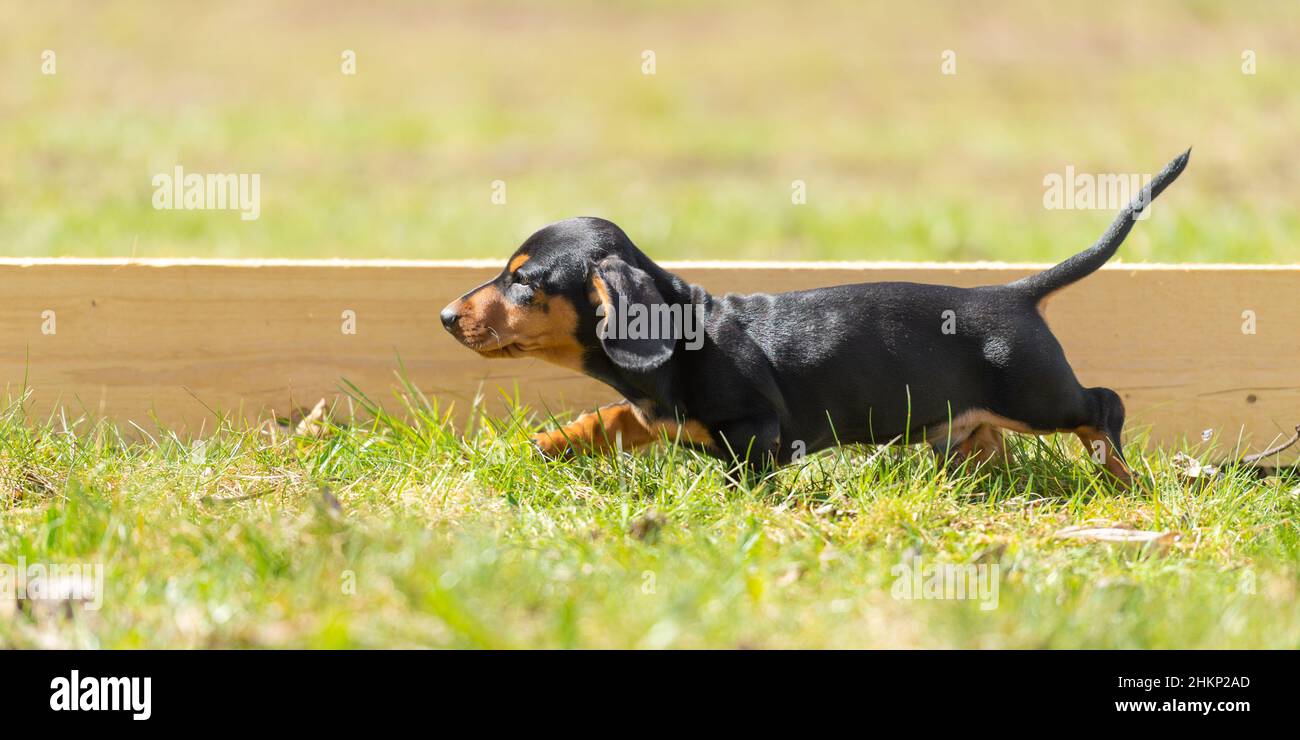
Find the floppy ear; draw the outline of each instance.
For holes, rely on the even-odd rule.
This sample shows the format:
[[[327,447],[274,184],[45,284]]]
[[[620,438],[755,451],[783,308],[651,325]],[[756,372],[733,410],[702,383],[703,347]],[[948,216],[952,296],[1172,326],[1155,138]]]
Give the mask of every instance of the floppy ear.
[[[651,306],[662,306],[667,303],[648,273],[629,264],[617,256],[609,256],[600,261],[592,270],[590,281],[603,309],[603,319],[597,326],[598,337],[605,353],[619,368],[635,372],[647,372],[660,367],[670,359],[675,348],[676,336],[649,338],[650,331],[623,332],[632,316],[619,316],[620,311],[636,311],[648,313]],[[624,337],[623,333],[635,333],[637,338]],[[648,328],[651,322],[648,318],[640,324]]]

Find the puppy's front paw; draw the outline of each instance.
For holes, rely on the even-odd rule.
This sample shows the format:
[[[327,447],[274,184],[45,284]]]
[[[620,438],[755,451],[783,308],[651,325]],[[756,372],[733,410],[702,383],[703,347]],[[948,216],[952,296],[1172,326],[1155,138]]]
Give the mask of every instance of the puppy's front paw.
[[[530,440],[534,447],[545,457],[554,460],[561,459],[571,456],[572,450],[569,441],[560,430],[553,430],[530,435]]]

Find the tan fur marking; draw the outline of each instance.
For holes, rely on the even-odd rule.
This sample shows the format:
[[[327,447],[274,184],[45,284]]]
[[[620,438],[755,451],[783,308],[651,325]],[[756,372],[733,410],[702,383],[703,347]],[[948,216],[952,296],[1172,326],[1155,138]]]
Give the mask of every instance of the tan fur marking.
[[[507,301],[496,285],[488,285],[473,293],[464,300],[458,332],[464,343],[485,357],[494,358],[534,357],[566,368],[582,371],[583,348],[576,335],[578,323],[577,308],[564,296],[552,296],[538,289],[531,304],[522,306]]]
[[[711,446],[715,444],[711,434],[703,424],[694,420],[687,419],[682,421],[653,419],[648,408],[633,405],[633,409],[641,423],[660,435],[671,441],[680,441],[685,443]]]
[[[607,312],[613,307],[613,303],[609,293],[608,288],[603,279],[596,275],[592,275],[590,279],[591,286],[594,290],[594,296],[590,292],[588,298],[594,303],[599,302],[599,304],[605,306]]]
[[[526,253],[521,253],[516,256],[508,263],[507,272],[512,273],[517,270],[530,259],[530,254]]]
[[[538,305],[525,308],[530,317],[524,323],[529,330],[537,332],[543,344],[535,349],[530,345],[524,344],[521,350],[526,354],[563,367],[581,372],[584,349],[577,337],[578,316],[576,308],[570,300],[562,296],[548,296],[538,291]],[[542,303],[548,307],[546,311],[541,310]]]
[[[1132,475],[1130,470],[1115,451],[1115,445],[1106,434],[1092,427],[1081,427],[1074,431],[1084,445],[1089,458],[1093,459],[1096,443],[1101,441],[1104,445],[1104,460],[1102,464],[1106,471],[1125,487],[1132,486]]]
[[[993,413],[983,409],[974,409],[958,415],[949,422],[942,423],[932,432],[927,431],[926,440],[933,444],[943,444],[949,441],[953,443],[963,441],[979,427],[987,425],[995,429],[1006,429],[1022,433],[1040,435],[1053,433],[1058,430],[1035,430],[1022,423]]]
[[[1001,430],[989,424],[981,424],[956,448],[958,453],[965,459],[973,460],[978,463],[997,462],[1001,463],[1007,461],[1007,455]]]
[[[683,423],[656,421],[646,422],[643,411],[627,401],[621,401],[584,414],[560,428],[532,435],[532,440],[547,457],[560,457],[579,452],[598,452],[620,447],[625,450],[630,450],[664,438],[699,444],[711,444],[711,435],[703,425],[692,420]]]

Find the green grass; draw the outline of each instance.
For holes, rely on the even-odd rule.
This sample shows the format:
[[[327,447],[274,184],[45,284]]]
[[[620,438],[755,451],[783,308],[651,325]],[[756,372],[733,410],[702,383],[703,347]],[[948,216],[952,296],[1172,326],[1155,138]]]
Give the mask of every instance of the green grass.
[[[1254,480],[1239,470],[1209,485],[1190,485],[1173,473],[1165,454],[1128,446],[1142,482],[1131,494],[1112,489],[1076,451],[1073,439],[1017,440],[1012,470],[939,471],[924,449],[838,450],[812,457],[754,488],[730,486],[720,464],[674,446],[560,462],[542,461],[525,443],[525,419],[485,420],[463,438],[421,400],[415,400],[410,424],[386,415],[369,424],[332,428],[322,438],[280,437],[226,428],[202,445],[165,436],[126,442],[106,424],[32,424],[14,404],[0,422],[0,563],[104,563],[107,578],[101,610],[23,608],[0,621],[0,646],[155,647],[976,647],[1053,648],[1300,647],[1297,559],[1300,482],[1295,476]],[[977,601],[894,599],[892,567],[914,556],[926,563],[999,565],[998,607],[982,611]],[[1177,540],[1163,553],[1066,542],[1051,536],[1068,525],[1104,523],[1177,533]]]

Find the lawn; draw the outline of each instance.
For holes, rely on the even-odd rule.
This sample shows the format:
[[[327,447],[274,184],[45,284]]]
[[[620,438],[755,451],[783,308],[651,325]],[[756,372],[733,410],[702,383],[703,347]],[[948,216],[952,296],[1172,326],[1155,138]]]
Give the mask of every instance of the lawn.
[[[811,457],[755,487],[732,486],[721,464],[674,447],[549,463],[530,451],[523,421],[484,420],[466,437],[442,423],[439,412],[416,397],[409,423],[384,415],[368,425],[326,427],[291,436],[228,429],[201,443],[163,437],[126,444],[105,424],[33,425],[14,404],[0,423],[0,562],[103,564],[105,576],[100,609],[29,602],[0,621],[0,647],[830,647],[1195,648],[1300,646],[1297,562],[1300,479],[1293,474],[1259,480],[1237,469],[1220,481],[1188,482],[1165,454],[1129,444],[1141,481],[1132,493],[1113,489],[1066,439],[1019,439],[1010,469],[937,470],[928,452],[919,448],[845,449]],[[899,592],[898,565],[996,565],[994,599],[909,599]],[[1161,545],[1132,546],[1056,538],[1066,526],[1116,526],[1168,534]]]

